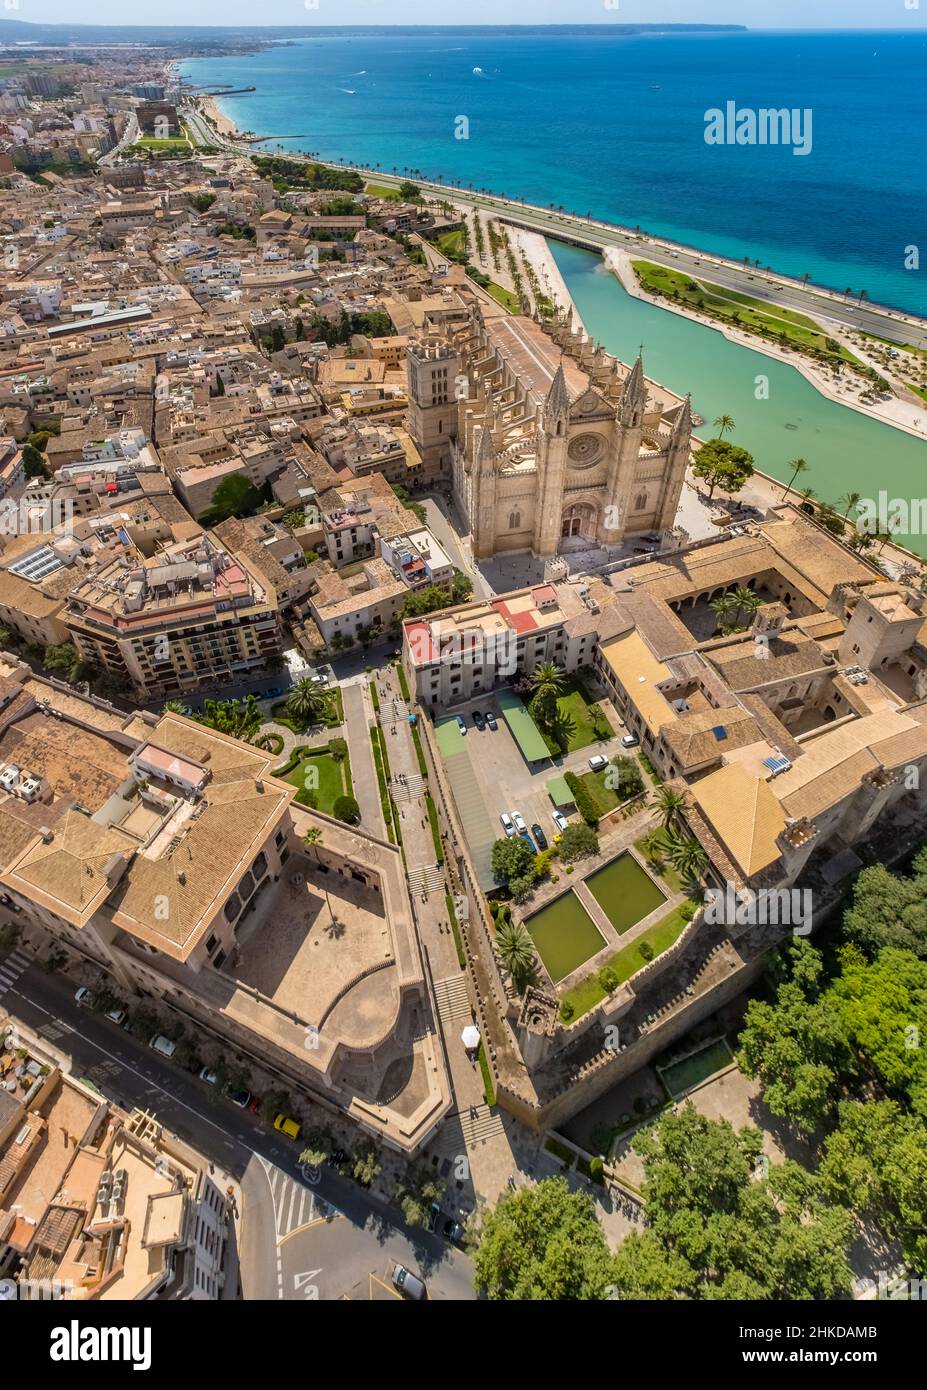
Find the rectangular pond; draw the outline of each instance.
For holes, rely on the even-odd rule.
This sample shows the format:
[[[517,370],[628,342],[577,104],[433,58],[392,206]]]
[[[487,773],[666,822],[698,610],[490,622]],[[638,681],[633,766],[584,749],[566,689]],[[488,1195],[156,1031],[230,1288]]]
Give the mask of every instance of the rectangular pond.
[[[569,891],[527,919],[525,925],[553,982],[557,983],[582,965],[604,947],[606,942],[574,892]]]
[[[585,881],[587,887],[618,934],[622,934],[642,920],[666,901],[666,896],[629,852],[625,852],[613,862],[591,876]]]

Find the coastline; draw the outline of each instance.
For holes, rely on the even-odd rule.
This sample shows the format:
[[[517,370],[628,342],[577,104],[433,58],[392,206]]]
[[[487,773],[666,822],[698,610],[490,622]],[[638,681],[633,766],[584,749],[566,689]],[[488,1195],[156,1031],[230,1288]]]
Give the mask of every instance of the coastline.
[[[853,397],[851,388],[835,384],[830,374],[799,352],[786,350],[757,335],[738,329],[672,301],[653,296],[641,286],[631,264],[631,254],[618,248],[606,248],[602,254],[603,263],[618,280],[629,295],[667,312],[673,313],[716,331],[733,343],[782,362],[800,372],[819,393],[832,401],[918,438],[927,440],[927,402],[922,406],[894,397],[889,401],[870,404]],[[841,327],[830,322],[828,326],[832,332],[840,333]]]

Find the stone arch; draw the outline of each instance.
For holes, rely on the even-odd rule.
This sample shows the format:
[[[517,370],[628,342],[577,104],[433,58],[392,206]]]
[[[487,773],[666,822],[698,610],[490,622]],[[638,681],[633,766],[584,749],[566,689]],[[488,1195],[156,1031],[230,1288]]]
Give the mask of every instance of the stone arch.
[[[516,530],[520,529],[521,523],[521,513],[517,510],[513,510],[509,516],[509,530]]]

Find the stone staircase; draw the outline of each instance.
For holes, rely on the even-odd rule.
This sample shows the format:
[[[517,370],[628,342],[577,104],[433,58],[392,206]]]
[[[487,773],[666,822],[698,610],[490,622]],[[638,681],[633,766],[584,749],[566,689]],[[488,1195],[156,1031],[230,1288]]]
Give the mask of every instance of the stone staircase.
[[[425,791],[425,782],[421,775],[417,773],[402,781],[394,775],[390,784],[390,791],[395,803],[407,803],[421,798]]]
[[[436,1005],[441,1023],[447,1028],[459,1022],[471,1022],[471,1006],[466,984],[465,976],[461,974],[444,979],[435,981],[434,988]]]
[[[474,1107],[473,1114],[468,1110],[457,1112],[448,1117],[432,1145],[428,1146],[430,1151],[438,1154],[455,1156],[476,1144],[485,1142],[505,1132],[501,1112],[492,1110],[484,1104]]]
[[[442,867],[437,865],[430,865],[425,867],[411,868],[407,871],[410,893],[417,894],[444,891],[444,872]]]

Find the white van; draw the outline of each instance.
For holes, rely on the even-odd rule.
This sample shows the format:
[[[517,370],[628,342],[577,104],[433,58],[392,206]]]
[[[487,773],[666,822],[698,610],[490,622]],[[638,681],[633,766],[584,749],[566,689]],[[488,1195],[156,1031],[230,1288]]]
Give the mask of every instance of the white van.
[[[171,1058],[176,1050],[176,1043],[163,1035],[157,1035],[150,1040],[149,1046],[163,1056],[167,1058]]]

